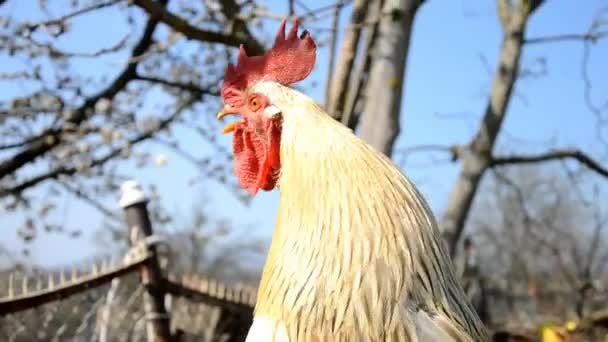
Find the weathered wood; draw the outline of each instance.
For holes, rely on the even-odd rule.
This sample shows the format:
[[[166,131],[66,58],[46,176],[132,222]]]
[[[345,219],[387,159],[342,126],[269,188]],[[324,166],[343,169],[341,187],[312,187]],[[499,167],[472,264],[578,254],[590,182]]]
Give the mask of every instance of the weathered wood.
[[[251,293],[255,290],[242,290],[242,295],[231,300],[225,298],[221,298],[216,295],[209,292],[203,291],[199,287],[194,284],[190,284],[183,282],[179,282],[175,280],[165,280],[164,287],[168,293],[174,296],[186,298],[193,301],[198,301],[210,305],[216,306],[236,314],[247,316],[252,315],[254,306],[253,299],[256,297]],[[219,284],[217,285],[226,289],[224,285]]]
[[[147,251],[150,256],[142,265],[140,269],[141,282],[145,289],[144,298],[144,308],[146,316],[146,329],[148,341],[153,342],[167,342],[171,341],[170,323],[170,318],[165,306],[165,282],[163,277],[156,246],[153,244],[147,245]],[[123,192],[120,203],[125,212],[126,220],[129,228],[130,246],[136,246],[145,242],[145,238],[152,236],[153,232],[147,209],[147,199],[136,182],[132,181],[127,181],[122,188]]]
[[[56,287],[52,287],[42,290],[42,283],[38,277],[36,290],[32,292],[22,294],[17,296],[4,298],[0,299],[0,315],[14,313],[36,307],[51,302],[64,299],[75,294],[104,285],[117,277],[123,276],[137,269],[149,258],[145,256],[140,260],[135,260],[130,263],[117,267],[100,274],[86,274],[65,284]]]
[[[217,336],[223,336],[227,337],[226,341],[233,342],[240,342],[244,341],[252,323],[255,297],[255,289],[251,288],[230,288],[225,285],[214,280],[202,279],[198,279],[192,282],[191,277],[183,275],[180,282],[177,277],[170,276],[166,281],[165,287],[170,294],[177,297],[183,297],[192,301],[196,301],[217,307],[221,310],[218,324],[216,328]]]

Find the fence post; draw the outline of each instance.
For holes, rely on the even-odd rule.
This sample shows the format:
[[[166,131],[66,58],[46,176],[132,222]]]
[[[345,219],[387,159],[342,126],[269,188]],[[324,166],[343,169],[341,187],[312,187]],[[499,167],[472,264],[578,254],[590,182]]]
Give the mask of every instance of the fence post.
[[[163,276],[161,270],[156,245],[149,243],[147,247],[151,257],[142,267],[140,273],[142,283],[145,288],[144,297],[144,308],[146,317],[146,326],[147,338],[149,342],[167,342],[171,341],[170,325],[170,318],[164,304],[165,293]],[[129,242],[131,246],[135,246],[141,243],[152,242],[152,239],[145,239],[153,236],[151,223],[148,215],[147,204],[148,200],[143,191],[136,181],[125,181],[122,186],[122,195],[119,202],[125,213],[126,219],[129,229]]]

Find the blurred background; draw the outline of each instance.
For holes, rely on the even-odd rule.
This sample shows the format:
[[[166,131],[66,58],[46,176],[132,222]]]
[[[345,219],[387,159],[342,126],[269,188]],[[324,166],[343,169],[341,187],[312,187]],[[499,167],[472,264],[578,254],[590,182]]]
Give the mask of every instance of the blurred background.
[[[280,19],[298,17],[318,44],[317,64],[310,77],[295,86],[379,150],[390,156],[419,188],[432,207],[468,295],[497,340],[520,334],[521,338],[601,341],[606,335],[608,285],[608,5],[605,1],[531,0],[400,0],[279,1],[241,0],[0,0],[0,299],[1,340],[145,341],[145,287],[133,272],[116,279],[112,272],[150,258],[150,254],[128,259],[136,245],[119,202],[121,183],[134,178],[149,198],[148,211],[154,233],[163,243],[153,255],[163,275],[174,273],[192,280],[179,282],[183,288],[209,278],[226,287],[245,286],[255,289],[271,238],[279,195],[277,190],[252,197],[239,187],[232,172],[231,137],[220,135],[222,126],[214,117],[223,104],[219,96],[224,70],[243,44],[251,56],[271,47]],[[171,315],[171,333],[175,340],[215,341],[230,337],[231,329],[217,333],[225,314],[222,308],[236,297],[221,294],[226,303],[200,303],[176,292],[163,303]],[[97,275],[115,279],[57,296],[58,301],[32,296],[82,283],[82,275]]]

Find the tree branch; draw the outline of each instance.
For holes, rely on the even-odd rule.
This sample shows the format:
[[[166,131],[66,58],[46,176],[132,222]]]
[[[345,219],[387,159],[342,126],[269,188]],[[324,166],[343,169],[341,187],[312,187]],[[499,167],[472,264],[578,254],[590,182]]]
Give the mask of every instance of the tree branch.
[[[45,131],[24,150],[20,152],[8,159],[0,162],[0,179],[12,174],[18,169],[40,157],[61,143],[61,136],[64,131],[62,128],[53,128]],[[138,65],[138,61],[134,61],[128,65],[110,85],[100,92],[86,99],[83,105],[76,110],[65,122],[72,126],[77,126],[85,120],[88,116],[90,111],[100,99],[111,99],[123,89],[127,84],[131,80],[136,76],[136,70]],[[147,23],[142,36],[132,51],[131,57],[136,57],[142,54],[149,48],[153,41],[152,37],[158,23],[158,19],[150,18]],[[161,4],[156,5],[161,7],[165,5],[168,0],[162,0]]]
[[[62,25],[66,20],[72,19],[76,17],[93,11],[112,6],[118,3],[123,0],[111,0],[106,2],[96,3],[93,4],[70,13],[57,18],[52,19],[30,24],[26,24],[26,27],[31,30],[33,30],[43,26]]]
[[[325,107],[330,115],[339,120],[342,114],[342,108],[346,99],[350,75],[355,59],[361,31],[361,23],[365,20],[370,1],[364,0],[355,0],[352,10],[350,25],[344,36],[338,62],[336,65],[335,75],[327,75],[332,81],[326,91],[329,94],[325,97],[329,100],[325,103]]]
[[[55,179],[56,183],[58,184],[68,192],[79,198],[94,208],[101,213],[106,217],[115,220],[120,220],[123,218],[118,215],[90,196],[80,189],[71,185],[67,182]]]
[[[511,156],[493,157],[490,163],[490,167],[517,164],[534,163],[565,159],[574,159],[600,175],[608,178],[608,168],[606,168],[589,156],[581,151],[576,149],[564,149],[562,150],[555,150],[541,154],[524,156],[519,156],[515,155]]]
[[[598,32],[577,34],[567,34],[551,36],[529,38],[525,39],[524,44],[532,44],[551,43],[569,41],[589,41],[594,43],[603,38],[608,37],[608,31],[602,31]]]
[[[419,145],[403,148],[396,151],[396,156],[400,155],[406,157],[410,154],[416,152],[423,152],[421,151],[430,152],[444,152],[449,154],[452,161],[456,161],[462,158],[464,151],[466,147],[459,145],[446,145],[428,144],[423,145]]]
[[[342,7],[342,0],[339,0],[337,5],[335,7],[333,16],[332,21],[332,29],[330,42],[329,46],[330,52],[328,63],[328,77],[326,81],[326,85],[325,104],[328,104],[330,100],[330,96],[331,92],[329,91],[331,84],[331,76],[333,75],[333,71],[335,63],[335,57],[337,40],[339,20],[340,14]]]
[[[509,0],[498,0],[497,3],[497,13],[500,20],[502,26],[505,27],[508,23],[510,19],[511,15],[511,5]]]
[[[42,43],[35,40],[31,38],[27,40],[28,44],[35,46],[41,49],[54,58],[68,58],[72,57],[89,58],[99,57],[100,56],[111,53],[114,53],[124,48],[129,38],[129,33],[121,39],[116,43],[110,47],[102,48],[98,50],[90,52],[74,52],[64,51],[59,49],[55,47],[50,43]]]
[[[514,3],[504,0],[499,0],[497,8],[504,32],[499,59],[484,115],[478,131],[468,145],[467,152],[462,157],[462,169],[454,186],[449,196],[446,210],[440,222],[441,231],[448,244],[451,257],[455,257],[458,244],[474,199],[483,175],[489,166],[491,153],[503,123],[515,84],[517,80],[526,25],[531,12],[540,5],[541,1],[529,0],[519,0]]]
[[[137,75],[134,80],[147,81],[145,82],[155,83],[179,89],[188,91],[194,94],[201,95],[206,95],[219,96],[220,94],[219,89],[209,89],[203,88],[193,83],[184,83],[167,80],[149,76],[145,76]]]
[[[153,137],[155,133],[165,128],[171,123],[176,120],[183,110],[191,106],[195,102],[193,97],[179,106],[174,113],[160,122],[157,129],[143,133],[129,140],[127,143],[120,147],[113,149],[104,156],[100,158],[92,160],[88,165],[89,168],[101,166],[107,162],[120,155],[123,151],[126,148]],[[26,180],[19,184],[9,188],[4,189],[0,189],[0,197],[11,195],[18,195],[23,191],[44,181],[51,179],[56,179],[60,176],[65,175],[73,175],[80,171],[80,167],[63,165],[54,169]]]
[[[366,80],[365,99],[358,125],[360,137],[380,152],[388,156],[392,156],[393,146],[401,128],[399,120],[402,109],[402,98],[406,79],[405,75],[413,26],[418,9],[423,5],[423,0],[414,0],[410,1],[385,1],[379,12],[379,18],[377,38],[374,43],[373,54],[368,79]],[[394,46],[399,46],[398,50]]]
[[[317,18],[317,16],[324,12],[335,10],[340,7],[343,7],[349,4],[353,0],[339,0],[335,3],[331,4],[311,10],[310,9],[305,13],[301,15],[302,19],[309,17],[313,18]]]
[[[369,74],[372,62],[374,44],[377,39],[380,21],[376,20],[369,28],[366,32],[366,36],[364,41],[364,45],[362,49],[362,55],[358,64],[351,73],[350,87],[346,85],[343,87],[346,89],[345,100],[340,109],[341,115],[341,122],[348,127],[354,130],[357,126],[359,119],[359,114],[354,112],[359,101],[364,88],[364,84],[368,78],[364,76]],[[380,2],[375,9],[368,11],[367,18],[375,16],[380,17],[382,10]]]
[[[237,47],[243,44],[249,53],[259,55],[263,54],[265,50],[263,45],[257,41],[254,37],[250,35],[248,31],[240,30],[229,34],[203,30],[190,25],[187,21],[170,12],[163,6],[154,1],[148,0],[134,0],[133,3],[148,13],[152,18],[156,18],[170,27],[175,31],[182,33],[187,38],[205,42],[226,44],[225,45]]]
[[[0,150],[4,150],[17,148],[25,146],[31,143],[37,139],[37,137],[31,137],[19,142],[9,143],[4,145],[0,145]],[[5,115],[3,112],[1,115]]]

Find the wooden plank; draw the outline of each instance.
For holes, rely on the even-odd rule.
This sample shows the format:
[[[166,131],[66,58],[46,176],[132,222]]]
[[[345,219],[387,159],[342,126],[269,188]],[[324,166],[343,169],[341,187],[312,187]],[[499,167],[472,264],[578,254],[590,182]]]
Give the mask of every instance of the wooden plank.
[[[4,315],[21,311],[36,307],[51,302],[64,299],[71,296],[92,288],[96,288],[109,282],[114,278],[123,276],[138,269],[144,263],[149,259],[149,255],[140,260],[115,268],[104,273],[98,274],[85,275],[74,281],[49,289],[36,291],[11,298],[4,298],[0,299],[0,315]]]

